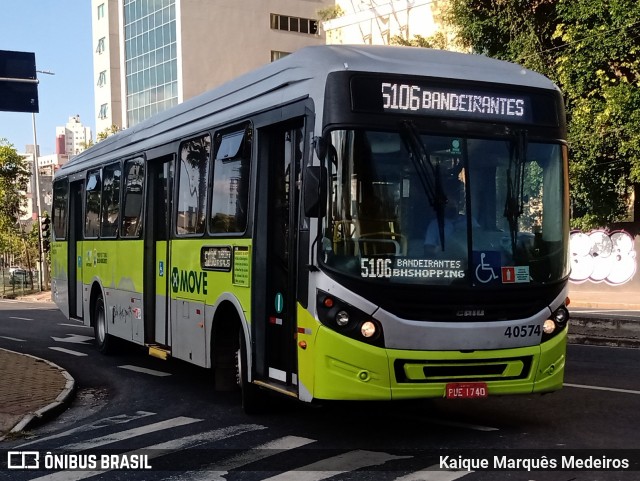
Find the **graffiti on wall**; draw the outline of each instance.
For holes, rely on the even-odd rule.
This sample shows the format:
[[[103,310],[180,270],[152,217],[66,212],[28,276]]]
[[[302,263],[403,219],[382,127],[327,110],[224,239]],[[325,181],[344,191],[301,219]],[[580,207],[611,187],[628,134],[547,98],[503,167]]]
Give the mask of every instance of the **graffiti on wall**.
[[[610,285],[621,285],[631,280],[636,272],[636,254],[633,236],[624,231],[609,232],[601,230],[596,230],[589,233],[575,231],[570,236],[571,273],[569,280],[574,283],[582,283],[588,281],[596,283],[604,282]]]

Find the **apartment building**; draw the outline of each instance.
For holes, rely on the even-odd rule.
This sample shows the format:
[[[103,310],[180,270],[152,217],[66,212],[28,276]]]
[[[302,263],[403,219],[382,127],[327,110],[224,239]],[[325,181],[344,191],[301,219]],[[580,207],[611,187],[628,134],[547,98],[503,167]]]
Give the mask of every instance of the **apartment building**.
[[[70,117],[66,125],[56,127],[56,154],[72,156],[76,155],[85,150],[92,140],[92,133],[90,128],[82,124],[79,115]],[[42,162],[41,156],[38,161]]]
[[[428,39],[432,37],[437,33],[442,33],[445,41],[451,41],[451,34],[446,30],[443,20],[443,14],[449,0],[336,0],[335,4],[338,17],[322,22],[322,28],[325,32],[327,43],[332,44],[361,44],[386,45],[393,44],[395,36],[407,41],[413,40],[418,36]]]
[[[96,131],[100,133],[114,125],[120,128],[127,128],[157,113],[262,65],[305,46],[325,44],[325,37],[319,26],[318,11],[336,3],[332,0],[92,0],[92,21],[94,60]]]

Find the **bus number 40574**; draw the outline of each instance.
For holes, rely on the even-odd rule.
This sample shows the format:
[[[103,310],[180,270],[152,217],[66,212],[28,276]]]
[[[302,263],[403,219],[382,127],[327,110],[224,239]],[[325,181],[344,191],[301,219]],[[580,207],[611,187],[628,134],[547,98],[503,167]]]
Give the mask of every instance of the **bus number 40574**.
[[[524,326],[519,326],[507,327],[504,333],[504,336],[510,338],[526,337],[537,336],[541,336],[541,329],[540,325],[526,325]]]

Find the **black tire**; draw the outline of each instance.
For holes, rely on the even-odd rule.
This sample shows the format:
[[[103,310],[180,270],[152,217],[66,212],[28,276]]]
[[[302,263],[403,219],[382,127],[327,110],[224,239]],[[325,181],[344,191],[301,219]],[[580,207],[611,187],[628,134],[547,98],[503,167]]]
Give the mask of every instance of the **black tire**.
[[[237,352],[236,356],[237,374],[238,384],[241,390],[242,408],[246,414],[251,415],[264,413],[267,409],[267,401],[266,396],[259,387],[248,381],[248,353],[243,331],[240,329],[239,338],[240,347]]]
[[[113,352],[113,339],[107,332],[107,324],[105,308],[103,297],[99,294],[95,302],[93,313],[93,319],[95,342],[96,347],[99,352],[106,355]]]

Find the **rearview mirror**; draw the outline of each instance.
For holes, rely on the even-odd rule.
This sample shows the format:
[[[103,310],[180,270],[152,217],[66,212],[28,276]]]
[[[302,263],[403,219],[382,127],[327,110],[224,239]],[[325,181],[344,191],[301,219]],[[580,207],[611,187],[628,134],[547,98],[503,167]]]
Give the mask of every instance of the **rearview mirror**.
[[[306,166],[303,178],[303,195],[304,211],[306,216],[314,218],[323,218],[326,212],[326,198],[327,190],[326,183],[327,173],[325,167],[317,166]]]

